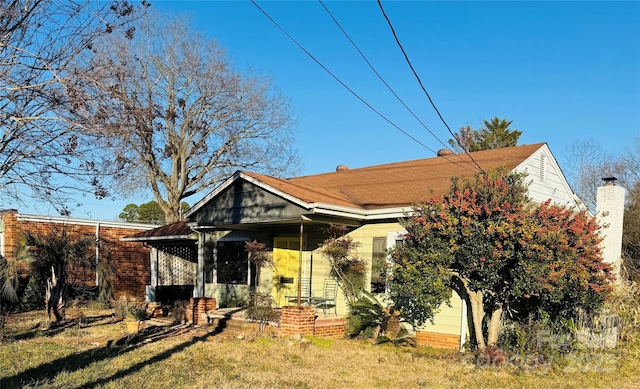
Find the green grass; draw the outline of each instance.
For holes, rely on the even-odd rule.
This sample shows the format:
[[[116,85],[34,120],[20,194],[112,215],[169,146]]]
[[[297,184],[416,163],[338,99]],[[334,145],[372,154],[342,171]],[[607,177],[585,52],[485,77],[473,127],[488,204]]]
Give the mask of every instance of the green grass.
[[[248,337],[242,340],[200,331],[193,331],[147,343],[142,336],[133,337],[126,334],[123,323],[112,323],[106,311],[85,311],[85,326],[72,325],[61,328],[44,328],[45,318],[43,311],[15,315],[7,328],[9,341],[0,346],[0,389],[25,387],[54,388],[338,388],[421,388],[636,388],[640,379],[639,347],[630,345],[608,352],[586,352],[542,366],[515,365],[479,367],[471,355],[428,348],[398,348],[391,346],[376,346],[368,342],[351,340],[331,340],[309,337],[300,343],[289,339]],[[162,334],[157,328],[148,330],[146,336]]]

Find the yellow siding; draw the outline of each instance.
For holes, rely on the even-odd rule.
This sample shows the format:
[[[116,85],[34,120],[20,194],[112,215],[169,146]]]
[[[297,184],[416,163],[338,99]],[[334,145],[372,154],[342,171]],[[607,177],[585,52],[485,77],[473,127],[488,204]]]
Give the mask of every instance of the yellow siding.
[[[455,291],[452,291],[451,303],[451,307],[444,304],[440,307],[440,311],[435,315],[433,325],[429,321],[416,330],[448,334],[457,335],[461,335],[462,304],[462,300]]]
[[[348,234],[361,245],[357,249],[356,255],[365,260],[367,264],[367,268],[370,270],[371,265],[373,237],[387,237],[389,232],[401,231],[402,227],[397,223],[381,223],[379,224],[369,224],[358,228]],[[312,288],[315,295],[321,295],[323,283],[325,278],[329,277],[330,269],[328,260],[323,256],[319,248],[312,251],[313,261],[313,267]],[[346,315],[348,311],[344,297],[340,290],[337,297],[337,307],[338,315]],[[367,285],[369,285],[371,273],[367,273]]]
[[[436,332],[445,334],[460,335],[460,330],[462,310],[462,301],[456,292],[452,290],[451,303],[451,307],[443,304],[434,319],[434,324],[428,322],[420,329],[426,331]],[[381,224],[369,224],[361,227],[353,231],[349,234],[353,239],[361,244],[358,250],[358,255],[367,262],[367,268],[371,271],[371,261],[373,249],[373,238],[378,237],[386,237],[391,232],[396,232],[404,230],[399,223],[383,223]],[[347,309],[343,298],[340,305],[338,303],[338,314],[347,314]],[[371,280],[371,273],[367,274],[367,285],[369,285]],[[387,245],[392,245],[394,242],[387,242]],[[324,258],[326,265],[328,269],[328,263]],[[314,273],[316,268],[314,262]]]
[[[373,246],[373,237],[384,237],[388,239],[389,233],[396,233],[403,230],[399,223],[381,223],[377,224],[370,224],[357,228],[349,234],[359,245],[356,255],[365,260],[369,271],[367,275],[367,285],[370,285],[370,274]],[[457,335],[461,334],[462,299],[452,290],[451,307],[443,304],[434,319],[434,324],[428,322],[418,330]],[[308,277],[312,271],[312,295],[321,296],[324,280],[330,276],[330,269],[328,260],[322,255],[320,247],[311,251],[309,246],[303,254],[303,277]],[[343,294],[339,290],[337,298],[337,311],[339,316],[346,316],[348,311]],[[266,285],[271,285],[273,272],[266,268],[261,277],[261,289],[267,291]],[[388,247],[394,242],[387,242]],[[322,315],[321,309],[317,314]]]

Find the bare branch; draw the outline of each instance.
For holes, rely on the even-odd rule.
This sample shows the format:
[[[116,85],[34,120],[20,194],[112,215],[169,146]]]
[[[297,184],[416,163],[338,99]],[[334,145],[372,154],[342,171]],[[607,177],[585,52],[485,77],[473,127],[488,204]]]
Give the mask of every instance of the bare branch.
[[[290,171],[294,164],[292,124],[289,107],[285,99],[274,91],[268,78],[248,72],[241,73],[231,68],[222,48],[214,41],[192,31],[184,21],[167,22],[160,16],[145,18],[133,40],[114,34],[95,45],[94,52],[76,63],[76,73],[82,77],[71,93],[84,104],[85,110],[71,113],[73,120],[100,133],[112,159],[122,162],[118,167],[120,176],[113,176],[125,190],[151,189],[157,202],[164,211],[169,222],[179,219],[181,200],[219,184],[236,170],[248,168],[272,174]]]

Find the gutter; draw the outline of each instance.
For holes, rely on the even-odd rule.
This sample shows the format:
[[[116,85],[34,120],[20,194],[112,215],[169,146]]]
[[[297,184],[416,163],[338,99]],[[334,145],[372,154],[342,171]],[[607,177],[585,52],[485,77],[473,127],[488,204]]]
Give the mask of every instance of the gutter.
[[[142,242],[149,241],[172,240],[190,240],[197,241],[198,239],[194,237],[190,234],[191,235],[177,235],[163,236],[141,237],[125,237],[120,239],[120,241],[129,242]]]

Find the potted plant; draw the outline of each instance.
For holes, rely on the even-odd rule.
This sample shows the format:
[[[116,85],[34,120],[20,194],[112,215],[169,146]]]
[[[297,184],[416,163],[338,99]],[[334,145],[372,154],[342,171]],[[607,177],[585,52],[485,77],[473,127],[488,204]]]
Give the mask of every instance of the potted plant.
[[[128,333],[134,333],[145,327],[143,321],[147,319],[148,315],[146,309],[143,307],[133,305],[128,308],[127,313],[125,320],[126,325]]]

